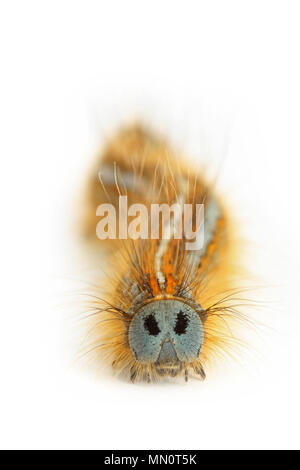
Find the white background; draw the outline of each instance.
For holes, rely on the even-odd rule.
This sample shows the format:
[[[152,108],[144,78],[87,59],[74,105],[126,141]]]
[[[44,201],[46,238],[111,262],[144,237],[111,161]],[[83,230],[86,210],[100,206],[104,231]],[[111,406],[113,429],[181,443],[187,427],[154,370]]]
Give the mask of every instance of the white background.
[[[1,1],[0,6],[0,110],[1,200],[0,446],[6,448],[192,449],[299,448],[299,336],[300,332],[299,277],[300,256],[299,239],[300,80],[299,59],[299,2],[286,1],[100,1]],[[250,268],[263,272],[260,284],[266,286],[267,308],[254,314],[256,318],[262,316],[267,325],[253,342],[249,355],[238,364],[231,361],[209,373],[206,383],[192,381],[187,384],[132,385],[104,375],[97,379],[73,365],[69,316],[75,315],[76,303],[71,278],[86,280],[89,264],[80,266],[77,248],[71,244],[70,225],[76,214],[76,197],[102,136],[128,118],[139,115],[164,131],[176,145],[198,160],[205,159],[212,173],[222,164],[219,187],[235,206],[255,255],[251,257]],[[73,300],[74,312],[66,311],[63,306]]]

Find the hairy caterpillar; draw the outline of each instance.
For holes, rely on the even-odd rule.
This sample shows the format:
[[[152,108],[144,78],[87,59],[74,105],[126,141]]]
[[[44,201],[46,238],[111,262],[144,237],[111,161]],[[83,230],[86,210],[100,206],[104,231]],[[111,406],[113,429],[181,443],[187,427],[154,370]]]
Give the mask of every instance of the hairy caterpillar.
[[[187,381],[190,373],[204,380],[206,364],[225,352],[230,352],[233,345],[240,342],[233,333],[234,322],[244,317],[236,308],[238,285],[238,273],[235,266],[236,245],[232,236],[231,223],[220,199],[198,171],[185,165],[182,158],[175,156],[164,140],[156,136],[141,126],[137,125],[122,129],[107,145],[89,183],[86,200],[84,227],[87,237],[95,250],[101,247],[107,250],[111,272],[105,286],[100,283],[91,302],[92,313],[88,316],[91,323],[88,352],[96,359],[111,365],[116,372],[127,375],[132,381],[143,380],[150,382],[166,376],[183,375]],[[131,238],[120,236],[115,239],[100,240],[95,233],[99,222],[98,206],[104,203],[113,205],[116,216],[116,226],[113,231],[120,235],[125,215],[120,213],[119,204],[120,196],[126,196],[128,205],[141,204],[148,209],[148,219],[153,204],[176,204],[182,207],[185,203],[191,206],[191,227],[196,227],[196,206],[201,203],[204,208],[204,239],[201,248],[187,251],[185,234],[177,239],[174,232],[169,220],[160,219],[158,237]],[[139,226],[146,221],[139,218]],[[151,221],[147,219],[147,226],[151,226]]]

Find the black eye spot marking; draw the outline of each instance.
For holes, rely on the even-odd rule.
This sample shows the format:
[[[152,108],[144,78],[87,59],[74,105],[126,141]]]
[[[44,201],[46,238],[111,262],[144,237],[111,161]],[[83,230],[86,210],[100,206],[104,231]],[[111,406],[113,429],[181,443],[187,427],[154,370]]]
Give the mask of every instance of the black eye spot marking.
[[[154,315],[151,314],[147,316],[144,321],[144,325],[145,329],[149,332],[149,334],[153,336],[157,336],[160,332],[157,322],[154,316]]]
[[[176,324],[174,330],[175,333],[179,335],[184,334],[186,331],[189,321],[188,317],[181,311],[177,314],[177,319]]]

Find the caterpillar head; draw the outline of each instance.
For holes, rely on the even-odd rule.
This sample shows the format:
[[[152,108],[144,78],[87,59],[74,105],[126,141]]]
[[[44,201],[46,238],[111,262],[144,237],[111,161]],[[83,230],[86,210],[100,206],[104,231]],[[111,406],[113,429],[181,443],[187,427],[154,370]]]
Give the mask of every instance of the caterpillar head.
[[[199,313],[193,308],[184,302],[175,299],[153,301],[141,307],[132,319],[129,329],[129,344],[132,352],[137,362],[147,364],[154,364],[158,373],[164,374],[169,372],[175,376],[182,368],[182,364],[187,364],[196,360],[199,356],[202,346],[204,338],[204,331],[202,322]]]

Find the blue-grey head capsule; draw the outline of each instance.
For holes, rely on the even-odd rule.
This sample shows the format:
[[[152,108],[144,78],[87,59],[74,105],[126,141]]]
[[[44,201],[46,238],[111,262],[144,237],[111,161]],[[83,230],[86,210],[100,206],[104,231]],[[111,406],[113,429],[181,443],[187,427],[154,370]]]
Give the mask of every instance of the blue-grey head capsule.
[[[179,300],[169,299],[171,300],[155,300],[141,307],[135,315],[130,325],[129,332],[129,342],[131,350],[138,362],[164,364],[180,362],[191,362],[195,360],[199,357],[204,337],[203,325],[198,312],[185,303]]]

